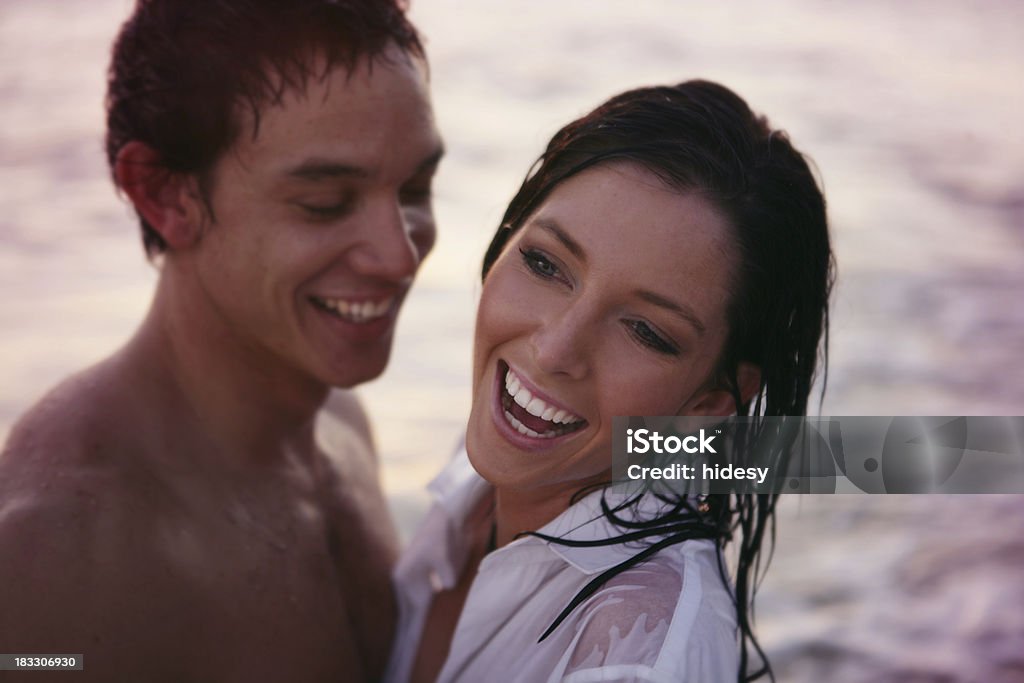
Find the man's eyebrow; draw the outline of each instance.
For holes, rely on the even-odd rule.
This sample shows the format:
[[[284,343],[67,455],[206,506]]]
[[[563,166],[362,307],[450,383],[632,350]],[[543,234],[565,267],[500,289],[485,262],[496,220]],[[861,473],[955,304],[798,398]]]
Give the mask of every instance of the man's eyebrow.
[[[580,244],[570,237],[558,223],[550,218],[543,218],[534,219],[533,224],[551,233],[571,254],[584,263],[586,262],[586,255]]]
[[[427,170],[435,169],[439,164],[445,154],[445,150],[443,146],[439,146],[431,153],[418,165],[414,174],[415,175],[419,174]]]
[[[679,304],[653,292],[646,290],[637,290],[635,293],[638,297],[650,303],[665,309],[676,315],[693,326],[697,332],[701,336],[705,333],[706,329],[704,324],[692,309],[684,305]]]
[[[316,181],[345,177],[362,179],[370,177],[372,173],[369,169],[356,165],[325,159],[312,158],[304,161],[297,166],[286,171],[286,176],[303,180]],[[414,175],[436,167],[445,153],[444,147],[439,147],[433,151],[417,166]]]
[[[342,177],[359,178],[367,178],[370,174],[369,170],[359,166],[323,159],[312,158],[306,160],[297,166],[286,171],[288,177],[312,181]]]

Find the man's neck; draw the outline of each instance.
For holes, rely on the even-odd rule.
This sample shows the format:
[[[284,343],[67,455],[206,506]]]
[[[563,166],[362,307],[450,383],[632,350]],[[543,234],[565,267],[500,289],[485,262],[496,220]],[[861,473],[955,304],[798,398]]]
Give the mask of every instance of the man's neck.
[[[151,309],[141,328],[115,360],[126,371],[146,380],[142,392],[165,411],[168,419],[180,422],[181,428],[194,430],[185,441],[195,441],[198,447],[220,452],[232,459],[273,458],[284,452],[310,452],[314,416],[327,397],[328,388],[285,364],[269,352],[243,342],[227,324],[201,301],[190,300],[190,292],[183,292],[164,272],[161,277]]]

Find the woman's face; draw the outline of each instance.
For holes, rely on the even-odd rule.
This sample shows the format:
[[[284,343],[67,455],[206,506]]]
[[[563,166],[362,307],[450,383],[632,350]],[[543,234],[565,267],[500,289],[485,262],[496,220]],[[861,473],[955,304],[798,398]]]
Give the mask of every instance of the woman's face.
[[[474,394],[466,445],[475,468],[497,487],[574,492],[585,484],[606,480],[611,466],[611,433],[613,416],[727,414],[733,411],[726,393],[711,384],[712,374],[727,335],[726,310],[735,263],[729,224],[707,200],[670,189],[654,175],[634,164],[619,163],[591,168],[560,184],[511,239],[485,279],[476,325],[473,380]]]

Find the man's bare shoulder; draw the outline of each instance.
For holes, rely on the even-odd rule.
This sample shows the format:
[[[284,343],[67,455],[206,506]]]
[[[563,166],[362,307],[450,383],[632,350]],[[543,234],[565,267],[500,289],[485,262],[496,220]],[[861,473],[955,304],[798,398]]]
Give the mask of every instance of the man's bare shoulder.
[[[157,605],[155,600],[143,606],[148,618],[138,619],[140,607],[138,589],[141,584],[161,580],[144,546],[130,551],[131,534],[119,534],[115,517],[104,513],[96,493],[83,490],[65,496],[59,491],[34,493],[21,489],[11,496],[4,492],[0,510],[0,585],[4,585],[4,605],[0,615],[0,642],[11,652],[52,652],[89,654],[90,672],[82,680],[100,680],[92,675],[116,670],[144,672],[162,652],[152,639],[138,639],[139,624],[166,630],[168,619],[159,615],[174,616],[167,601]],[[116,557],[131,557],[130,562],[116,561]],[[147,642],[155,646],[143,648]]]
[[[99,364],[67,379],[48,392],[16,422],[0,454],[0,467],[13,467],[20,470],[44,467],[51,471],[56,465],[100,466],[104,459],[129,448],[130,431],[124,429],[125,422],[132,417],[124,414],[131,404],[118,390],[110,379],[111,371],[103,364]]]
[[[101,657],[115,656],[121,642],[127,642],[129,624],[120,618],[128,611],[138,610],[130,591],[147,572],[150,580],[159,580],[159,574],[144,569],[155,566],[144,542],[139,541],[140,518],[146,516],[145,494],[132,485],[130,470],[122,466],[131,447],[119,426],[118,401],[112,401],[96,370],[89,370],[62,383],[35,405],[16,423],[0,456],[0,584],[5,587],[4,609],[0,613],[0,640],[10,652],[90,652]]]
[[[108,500],[111,496],[108,485],[99,477],[92,478],[58,470],[48,473],[10,465],[6,459],[0,466],[0,583],[10,590],[0,620],[0,641],[12,635],[4,629],[13,627],[12,621],[17,621],[18,628],[30,627],[37,620],[47,623],[57,623],[74,610],[83,608],[90,597],[97,595],[96,587],[105,583],[117,584],[119,566],[104,563],[100,555],[114,548],[104,548],[103,538],[112,539],[117,536],[105,532],[104,527],[111,527]]]
[[[0,548],[19,552],[0,552],[0,571],[15,563],[29,563],[33,566],[56,564],[48,559],[48,554],[62,550],[77,555],[89,538],[81,527],[91,525],[101,502],[117,496],[117,448],[111,447],[103,407],[89,388],[94,386],[88,371],[66,381],[48,393],[16,423],[0,455]]]
[[[132,431],[124,428],[131,420],[104,380],[102,370],[97,366],[70,378],[53,389],[23,415],[14,426],[0,454],[0,533],[14,524],[46,524],[56,532],[67,528],[62,519],[84,522],[92,518],[92,512],[107,508],[96,503],[120,498],[134,490],[125,479],[127,470],[124,465],[132,451]],[[68,530],[60,533],[73,537],[75,532]]]

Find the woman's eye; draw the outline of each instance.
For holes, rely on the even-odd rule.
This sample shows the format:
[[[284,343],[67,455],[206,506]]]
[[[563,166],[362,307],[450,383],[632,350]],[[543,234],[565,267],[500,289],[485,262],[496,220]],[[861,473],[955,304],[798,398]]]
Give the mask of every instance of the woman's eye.
[[[643,344],[661,353],[672,355],[678,355],[679,351],[675,346],[659,334],[646,323],[642,321],[631,320],[626,323],[636,338]]]
[[[521,254],[524,262],[528,268],[539,276],[550,279],[556,277],[559,273],[558,269],[545,255],[538,251],[520,249]]]

